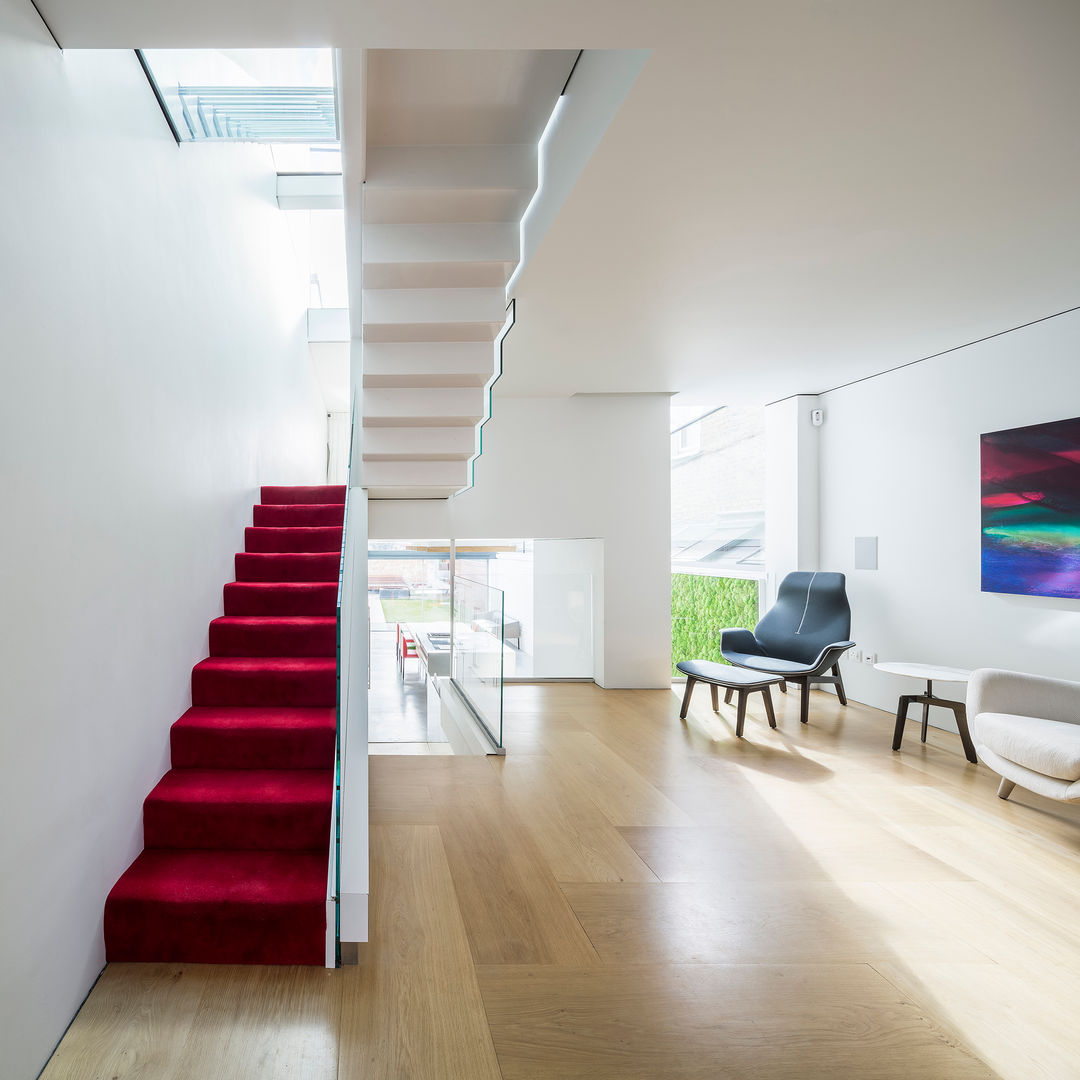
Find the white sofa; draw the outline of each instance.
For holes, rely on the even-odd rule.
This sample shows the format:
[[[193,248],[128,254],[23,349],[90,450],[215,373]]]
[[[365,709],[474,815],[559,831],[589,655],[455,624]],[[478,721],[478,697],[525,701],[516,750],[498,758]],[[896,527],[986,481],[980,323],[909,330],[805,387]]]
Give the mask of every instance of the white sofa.
[[[1002,777],[998,796],[1007,799],[1016,784],[1049,798],[1068,801],[1080,801],[1080,683],[995,669],[985,668],[974,672],[968,684],[966,709],[970,732],[979,758]]]

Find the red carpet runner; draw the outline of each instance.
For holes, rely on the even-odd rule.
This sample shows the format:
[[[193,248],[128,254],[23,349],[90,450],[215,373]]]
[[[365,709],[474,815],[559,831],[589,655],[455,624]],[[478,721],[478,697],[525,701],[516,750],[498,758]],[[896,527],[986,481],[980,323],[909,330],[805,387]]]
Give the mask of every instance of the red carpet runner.
[[[114,886],[106,902],[104,924],[107,960],[322,965],[325,955],[325,911],[335,738],[336,664],[336,601],[345,494],[344,486],[263,487],[242,552],[235,559],[236,581],[224,586],[224,616],[210,622],[210,655],[192,671],[192,706],[171,728],[172,768],[144,801],[144,850]]]

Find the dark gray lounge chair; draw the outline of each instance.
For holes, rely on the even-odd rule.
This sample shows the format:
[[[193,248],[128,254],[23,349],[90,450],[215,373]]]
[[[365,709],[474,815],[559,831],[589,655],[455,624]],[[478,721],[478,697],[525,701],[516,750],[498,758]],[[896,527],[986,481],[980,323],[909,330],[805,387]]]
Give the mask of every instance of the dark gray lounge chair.
[[[776,602],[753,630],[729,629],[721,632],[721,655],[733,665],[782,677],[781,689],[786,691],[786,682],[796,683],[802,687],[800,719],[803,724],[808,721],[809,690],[811,683],[835,683],[841,704],[847,704],[839,663],[841,655],[856,644],[848,639],[850,632],[850,609],[845,590],[845,575],[833,572],[795,572],[787,575],[780,585]]]

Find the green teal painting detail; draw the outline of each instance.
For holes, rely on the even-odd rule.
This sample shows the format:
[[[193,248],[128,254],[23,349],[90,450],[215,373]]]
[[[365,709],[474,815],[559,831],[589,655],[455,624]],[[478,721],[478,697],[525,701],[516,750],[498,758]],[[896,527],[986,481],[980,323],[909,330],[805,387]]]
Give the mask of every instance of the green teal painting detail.
[[[982,528],[982,591],[1080,599],[1080,418],[987,433],[981,436]]]

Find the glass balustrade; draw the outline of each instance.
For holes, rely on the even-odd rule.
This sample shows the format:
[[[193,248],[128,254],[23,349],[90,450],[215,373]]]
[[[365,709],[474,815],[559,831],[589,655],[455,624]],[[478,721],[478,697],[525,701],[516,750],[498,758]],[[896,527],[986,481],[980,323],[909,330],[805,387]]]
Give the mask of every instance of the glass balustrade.
[[[453,617],[451,635],[451,681],[496,747],[503,746],[503,685],[508,650],[512,655],[512,649],[505,641],[505,602],[502,590],[456,575],[453,580]]]

